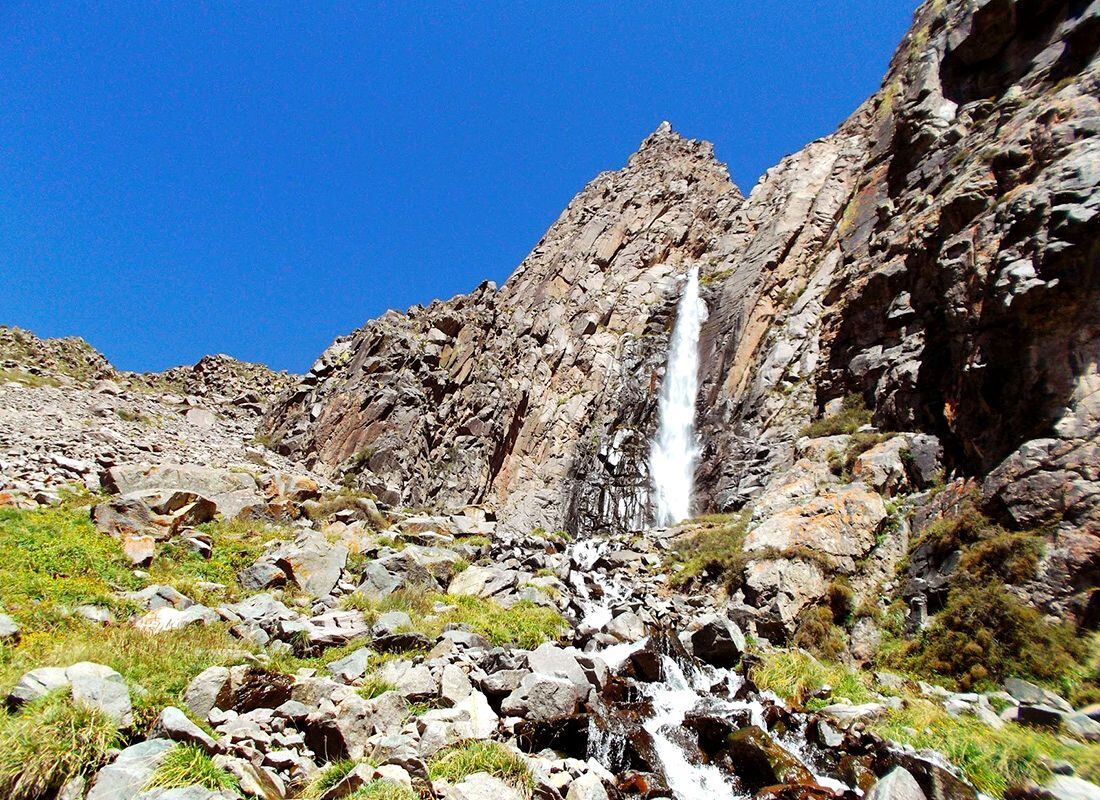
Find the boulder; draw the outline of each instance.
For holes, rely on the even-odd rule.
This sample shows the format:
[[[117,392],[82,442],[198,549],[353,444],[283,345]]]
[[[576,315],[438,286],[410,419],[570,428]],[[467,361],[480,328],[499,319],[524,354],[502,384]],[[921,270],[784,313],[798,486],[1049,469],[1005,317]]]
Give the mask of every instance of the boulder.
[[[524,795],[514,786],[485,772],[478,772],[468,776],[456,784],[446,788],[444,796],[447,800],[523,800]]]
[[[601,778],[593,772],[587,772],[571,782],[566,795],[566,800],[608,800],[608,794]]]
[[[507,591],[516,587],[518,583],[519,573],[513,570],[483,566],[471,566],[454,577],[449,586],[448,593],[452,595],[489,598]]]
[[[311,531],[301,535],[292,542],[280,546],[272,555],[275,564],[299,587],[316,599],[329,596],[340,579],[349,554],[348,549],[342,544],[329,542],[321,533]]]
[[[183,610],[170,607],[164,607],[153,610],[135,620],[134,625],[137,629],[147,633],[159,633],[176,630],[194,625],[215,623],[220,619],[216,612],[202,605],[193,605]]]
[[[756,791],[764,787],[782,783],[813,783],[813,775],[799,760],[771,738],[764,730],[756,726],[748,726],[729,735],[725,750],[739,777],[747,788]]]
[[[125,497],[136,494],[165,493],[178,491],[191,492],[214,502],[218,512],[228,519],[235,517],[246,507],[263,501],[255,477],[246,472],[215,468],[192,464],[124,464],[111,467],[102,475],[102,483],[107,490]]]
[[[568,679],[540,673],[531,673],[524,677],[519,686],[502,701],[501,711],[506,714],[541,721],[553,719],[573,714],[582,698],[577,686]]]
[[[130,800],[139,795],[165,757],[177,744],[167,739],[153,738],[128,747],[121,752],[112,763],[100,770],[92,782],[85,800]]]
[[[20,628],[13,618],[7,614],[0,613],[0,642],[5,643],[18,643],[20,636]]]
[[[744,635],[738,626],[727,618],[716,615],[703,619],[698,628],[690,634],[693,655],[701,660],[714,666],[726,668],[735,666],[746,649],[746,641]]]
[[[1055,800],[1100,800],[1100,786],[1087,780],[1071,776],[1056,775],[1049,780],[1043,788],[1045,793],[1050,795]]]
[[[128,726],[133,722],[131,697],[123,677],[116,671],[107,666],[90,662],[79,662],[68,667],[65,671],[74,703],[101,712],[122,728]]]
[[[151,736],[194,745],[212,755],[220,751],[217,743],[201,728],[189,719],[180,709],[173,707],[166,707],[160,714],[152,727]]]
[[[908,771],[901,767],[896,767],[886,775],[878,780],[865,796],[866,800],[927,800],[916,779]]]
[[[199,673],[190,683],[185,691],[184,702],[189,711],[196,717],[205,720],[213,708],[229,708],[232,700],[232,690],[229,667],[212,666]]]
[[[363,677],[367,671],[370,657],[373,652],[368,648],[364,647],[356,650],[343,658],[328,664],[327,669],[336,679],[346,683],[352,683]]]
[[[17,708],[27,703],[45,696],[50,692],[68,687],[70,683],[64,668],[50,667],[43,667],[29,671],[22,676],[7,696],[7,703],[10,708]]]

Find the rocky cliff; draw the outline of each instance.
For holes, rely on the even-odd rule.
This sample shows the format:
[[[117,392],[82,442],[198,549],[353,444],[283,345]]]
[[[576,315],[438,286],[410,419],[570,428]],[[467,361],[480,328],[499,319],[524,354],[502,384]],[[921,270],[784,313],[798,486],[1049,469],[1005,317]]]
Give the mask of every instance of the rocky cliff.
[[[985,502],[1020,525],[1059,517],[1079,526],[1097,521],[1096,430],[1098,108],[1096,51],[1100,22],[1095,2],[925,2],[893,60],[882,87],[833,134],[782,160],[744,200],[706,143],[684,140],[663,123],[621,170],[600,175],[581,192],[500,290],[489,284],[449,301],[387,315],[329,347],[300,385],[284,396],[264,422],[283,453],[304,458],[332,475],[353,474],[365,486],[404,504],[491,503],[510,526],[585,529],[636,527],[649,516],[646,457],[679,278],[690,263],[702,266],[710,315],[702,340],[700,510],[735,508],[758,493],[771,474],[791,463],[798,431],[832,401],[854,392],[863,396],[881,429],[926,431],[942,439],[951,473],[982,476]]]

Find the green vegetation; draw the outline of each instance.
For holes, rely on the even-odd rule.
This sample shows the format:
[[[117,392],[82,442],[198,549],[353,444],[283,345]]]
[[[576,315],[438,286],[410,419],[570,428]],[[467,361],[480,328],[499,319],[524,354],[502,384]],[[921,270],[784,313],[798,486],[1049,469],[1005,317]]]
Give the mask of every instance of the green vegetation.
[[[347,796],[346,800],[418,800],[419,796],[407,787],[389,780],[379,779],[371,782]]]
[[[318,800],[329,790],[341,782],[359,763],[349,758],[331,762],[315,775],[300,795],[301,800]]]
[[[155,583],[169,583],[191,598],[203,603],[233,601],[240,598],[242,593],[237,577],[239,572],[252,564],[265,550],[265,546],[272,540],[293,538],[294,532],[291,527],[238,519],[230,521],[215,521],[201,525],[197,528],[211,537],[213,544],[211,558],[205,558],[191,550],[179,540],[173,540],[158,546],[158,554],[149,568],[150,580]],[[226,589],[212,596],[211,592],[200,587],[200,583],[215,583],[224,585]]]
[[[308,515],[311,520],[318,520],[325,519],[338,512],[348,510],[368,511],[368,521],[372,529],[380,531],[390,527],[390,522],[381,512],[365,503],[361,505],[361,501],[376,499],[373,493],[359,490],[348,487],[344,487],[337,491],[325,493],[315,504],[311,504],[307,510]]]
[[[395,690],[395,686],[377,676],[372,675],[365,678],[357,690],[358,694],[365,699],[370,700],[379,697],[387,692]]]
[[[727,583],[740,581],[748,555],[743,551],[743,547],[750,515],[747,510],[735,515],[714,515],[699,518],[693,522],[701,523],[704,527],[676,545],[673,554],[673,564],[681,567],[672,580],[673,586],[682,587],[699,576],[724,579]]]
[[[436,755],[428,764],[429,777],[433,780],[445,780],[455,783],[474,773],[485,772],[511,784],[528,796],[533,792],[534,782],[529,768],[523,757],[499,743],[491,741],[468,741],[446,748]]]
[[[134,576],[129,562],[118,543],[94,528],[85,510],[55,507],[35,510],[0,509],[0,605],[24,627],[25,632],[44,631],[71,624],[67,619],[71,609],[83,604],[97,604],[121,611],[122,605],[113,592],[140,588],[142,582]]]
[[[374,600],[358,594],[351,595],[345,601],[345,605],[362,611],[369,622],[373,622],[382,613],[395,610],[407,612],[412,620],[412,629],[434,639],[449,625],[458,625],[483,636],[495,645],[508,645],[531,649],[547,641],[557,640],[563,633],[567,624],[557,611],[528,601],[519,602],[507,609],[490,600],[473,597],[398,591],[380,600]],[[441,610],[435,610],[438,603]]]
[[[872,419],[872,412],[867,408],[863,396],[857,393],[851,393],[844,398],[841,410],[837,413],[812,422],[801,431],[800,435],[813,438],[845,434],[853,434],[861,427],[870,423]]]
[[[60,788],[70,778],[91,772],[109,761],[111,749],[122,745],[123,739],[111,720],[102,713],[73,705],[64,692],[57,692],[30,704],[15,715],[0,712],[0,795],[11,800],[34,800]]]
[[[998,731],[971,716],[950,717],[939,703],[922,698],[907,689],[899,693],[904,705],[898,710],[888,709],[884,717],[869,724],[870,730],[900,743],[941,751],[981,791],[994,796],[1003,796],[1008,789],[1031,780],[1041,783],[1050,777],[1049,763],[1062,759],[1074,765],[1081,776],[1095,781],[1100,775],[1100,744],[1072,744],[1053,733],[1010,723]],[[770,651],[762,654],[750,673],[753,680],[761,689],[769,690],[798,705],[818,708],[840,697],[855,703],[874,702],[869,675],[851,671],[837,664],[819,661],[806,653],[794,651]],[[825,685],[832,686],[831,698],[808,700]]]
[[[210,756],[201,749],[193,745],[180,744],[167,753],[164,759],[158,766],[145,789],[161,789],[182,788],[193,785],[199,785],[212,790],[228,790],[239,793],[240,787],[236,778],[228,772],[215,764]]]
[[[1056,681],[1077,670],[1077,660],[1084,655],[1083,646],[1069,625],[1053,625],[1045,621],[1037,610],[1020,602],[1000,585],[988,583],[957,586],[950,590],[945,608],[933,619],[932,623],[917,639],[903,644],[890,660],[902,667],[921,674],[938,675],[952,679],[961,690],[980,688],[1009,676],[1020,676],[1046,681]]]
[[[838,659],[845,652],[846,639],[844,633],[835,623],[834,616],[830,608],[823,606],[811,606],[799,612],[796,622],[796,626],[792,640],[793,644],[829,659]]]
[[[59,387],[61,382],[52,377],[37,375],[18,369],[0,369],[0,383],[6,383],[8,382],[17,383],[30,388],[51,387]]]

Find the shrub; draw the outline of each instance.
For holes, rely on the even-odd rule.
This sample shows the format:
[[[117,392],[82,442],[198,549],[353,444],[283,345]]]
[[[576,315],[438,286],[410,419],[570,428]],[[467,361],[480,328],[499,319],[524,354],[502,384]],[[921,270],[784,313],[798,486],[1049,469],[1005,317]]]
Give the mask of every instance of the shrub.
[[[904,644],[896,657],[901,666],[923,674],[938,674],[955,680],[962,690],[984,686],[1010,676],[1018,676],[1041,680],[1057,680],[1077,669],[1075,660],[1083,655],[1083,647],[1075,638],[1069,625],[1052,625],[1044,621],[1037,610],[1020,602],[1000,585],[991,584],[958,586],[950,590],[945,607],[918,639]]]
[[[834,660],[840,657],[844,651],[846,642],[843,632],[835,624],[832,610],[823,606],[812,606],[801,611],[798,616],[792,642],[797,646],[828,659]]]
[[[433,780],[445,780],[455,783],[474,773],[485,772],[511,784],[530,796],[535,785],[525,758],[501,744],[493,741],[468,741],[446,748],[434,757],[428,766],[429,777]]]
[[[800,432],[800,436],[815,438],[845,434],[853,434],[861,427],[870,423],[872,419],[872,413],[866,406],[863,396],[857,393],[851,393],[844,398],[841,410],[835,414],[813,421]]]
[[[960,574],[966,574],[966,580],[985,582],[995,579],[1008,584],[1021,584],[1035,577],[1042,548],[1041,542],[1035,535],[1028,533],[1014,533],[994,531],[986,538],[965,549],[959,563]]]
[[[145,789],[161,789],[184,788],[188,786],[197,785],[213,790],[228,790],[237,792],[241,789],[236,778],[225,770],[215,764],[211,757],[201,749],[193,745],[180,744],[167,753],[146,785]]]
[[[123,739],[113,722],[102,713],[73,705],[65,693],[57,692],[30,704],[15,715],[0,714],[0,795],[11,800],[34,800],[60,788],[70,778],[89,773],[103,765],[109,760],[112,749],[121,746]]]
[[[829,606],[833,620],[837,622],[844,622],[853,614],[854,610],[855,593],[848,578],[844,576],[837,576],[830,584],[827,590],[827,595]]]

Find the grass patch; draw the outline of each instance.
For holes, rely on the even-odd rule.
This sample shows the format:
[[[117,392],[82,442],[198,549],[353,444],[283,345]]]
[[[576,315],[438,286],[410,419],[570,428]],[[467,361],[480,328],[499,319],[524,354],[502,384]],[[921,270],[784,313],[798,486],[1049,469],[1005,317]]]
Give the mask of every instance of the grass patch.
[[[499,743],[491,741],[470,741],[457,744],[440,751],[428,764],[429,777],[433,780],[446,780],[454,784],[477,772],[486,772],[514,786],[529,797],[534,790],[534,781],[527,763],[523,757]]]
[[[801,611],[798,615],[792,641],[795,646],[808,650],[827,659],[838,659],[845,651],[846,639],[842,630],[836,625],[833,611],[827,606],[811,606]]]
[[[848,670],[838,664],[820,661],[808,653],[794,650],[777,650],[763,653],[758,662],[750,668],[750,677],[760,689],[770,691],[799,707],[805,706],[809,697],[825,685],[832,686],[833,696],[846,698],[854,703],[872,702],[876,695],[871,691],[868,676]]]
[[[81,604],[99,604],[121,611],[130,607],[115,596],[114,592],[141,588],[143,582],[134,576],[131,565],[116,541],[93,527],[86,510],[77,508],[52,507],[30,510],[0,508],[0,605],[25,628],[24,632],[49,630],[68,624],[67,612]]]
[[[147,789],[170,789],[198,785],[213,790],[227,790],[240,793],[240,786],[236,778],[228,772],[215,764],[212,758],[201,749],[193,745],[180,744],[168,752],[145,787]]]
[[[395,690],[396,686],[389,682],[382,679],[377,676],[368,676],[356,691],[364,699],[371,700],[381,696],[387,692]]]
[[[747,510],[738,514],[699,518],[706,527],[676,545],[673,554],[673,563],[682,566],[672,579],[673,586],[683,586],[697,577],[739,579],[746,563],[751,557],[742,550],[750,516]]]
[[[418,800],[419,796],[409,788],[400,784],[387,780],[374,780],[347,796],[346,800]]]
[[[294,539],[294,528],[244,520],[207,522],[197,528],[212,538],[212,552],[209,560],[192,551],[178,539],[159,545],[157,554],[149,568],[150,580],[155,583],[167,583],[196,600],[203,603],[235,601],[243,595],[237,575],[266,551],[266,545],[272,541]],[[214,594],[199,587],[200,583],[217,583],[226,586],[225,590]]]
[[[950,717],[938,703],[918,699],[909,701],[902,710],[891,712],[884,720],[871,724],[871,729],[883,736],[917,748],[938,750],[959,768],[979,791],[997,797],[1003,796],[1009,788],[1021,786],[1030,781],[1042,784],[1052,776],[1047,764],[1061,759],[1075,765],[1079,776],[1095,781],[1100,775],[1100,745],[1070,745],[1051,733],[1008,722],[1000,731],[993,729],[971,716]]]
[[[0,383],[16,383],[30,388],[53,387],[58,387],[62,384],[57,379],[47,376],[36,375],[26,371],[17,369],[0,369]]]
[[[1073,764],[1079,775],[1092,781],[1100,777],[1100,745],[1071,743],[1049,732],[1008,722],[1001,730],[992,729],[973,716],[952,717],[937,703],[903,690],[900,694],[904,702],[899,710],[888,709],[884,717],[869,724],[870,729],[882,736],[916,748],[937,750],[961,770],[977,789],[993,796],[1003,796],[1008,789],[1032,781],[1043,783],[1050,777],[1048,764],[1061,759]],[[845,698],[855,703],[873,702],[877,699],[867,673],[851,671],[838,664],[820,661],[803,652],[786,650],[764,652],[749,674],[758,686],[800,706],[819,707],[832,700],[808,699],[825,685],[832,686],[832,698]]]
[[[866,406],[863,396],[857,393],[851,393],[844,397],[841,410],[835,414],[813,421],[800,432],[800,436],[814,438],[855,433],[860,427],[871,423],[873,413]]]
[[[118,671],[125,679],[132,695],[136,723],[140,726],[151,723],[166,705],[182,706],[182,694],[193,677],[208,666],[241,663],[245,655],[240,642],[232,638],[224,625],[199,626],[157,634],[145,634],[126,625],[101,629],[75,622],[69,628],[43,633],[25,634],[17,647],[0,649],[0,687],[5,693],[25,671],[42,666],[64,667],[80,661],[90,661],[107,665]],[[144,691],[135,691],[139,685]]]
[[[310,781],[300,795],[301,800],[318,800],[329,790],[338,784],[360,763],[351,759],[343,759],[331,762],[318,772]]]
[[[111,719],[99,712],[73,705],[65,693],[57,692],[30,704],[14,715],[0,713],[0,795],[11,800],[34,800],[57,790],[69,779],[82,774],[89,774],[109,761],[112,749],[122,746],[123,739]]]
[[[451,624],[460,625],[487,638],[493,645],[504,646],[508,645],[531,649],[545,642],[558,639],[568,627],[558,611],[523,600],[508,608],[486,599],[399,590],[384,598],[377,600],[353,593],[345,598],[344,605],[361,611],[371,625],[383,613],[396,610],[408,613],[412,621],[412,629],[434,640]],[[444,611],[435,612],[437,602],[447,607]]]

